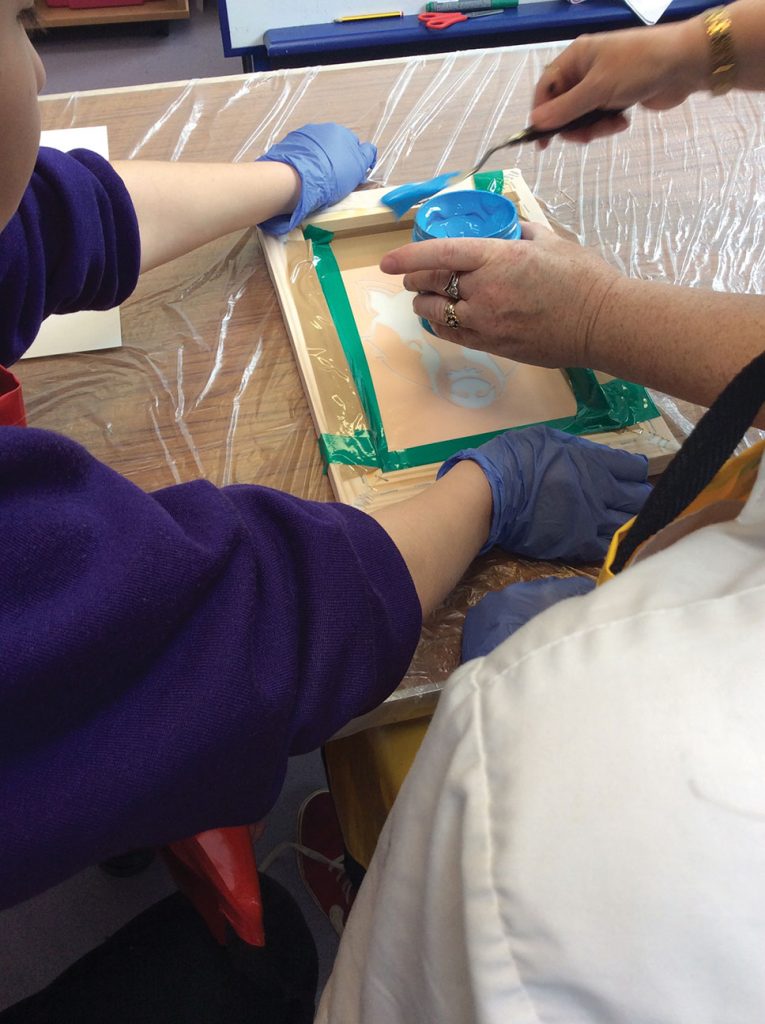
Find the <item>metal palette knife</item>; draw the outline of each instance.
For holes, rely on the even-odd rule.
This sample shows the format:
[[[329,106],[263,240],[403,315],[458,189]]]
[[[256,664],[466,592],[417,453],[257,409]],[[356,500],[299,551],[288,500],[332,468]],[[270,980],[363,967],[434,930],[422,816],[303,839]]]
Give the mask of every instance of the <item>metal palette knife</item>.
[[[466,171],[449,172],[427,180],[405,184],[394,189],[381,198],[381,202],[391,208],[397,218],[401,218],[411,207],[431,197],[451,183],[469,178],[483,168],[489,159],[499,150],[524,143],[551,138],[558,134],[590,127],[605,119],[615,118],[621,115],[623,111],[594,110],[553,130],[539,130],[530,125],[487,150],[473,167]]]

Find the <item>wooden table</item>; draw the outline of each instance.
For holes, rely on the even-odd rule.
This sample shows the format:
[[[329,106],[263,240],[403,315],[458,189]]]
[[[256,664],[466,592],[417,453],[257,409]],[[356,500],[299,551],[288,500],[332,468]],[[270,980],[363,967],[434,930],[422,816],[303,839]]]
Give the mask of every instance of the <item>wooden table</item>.
[[[123,307],[124,348],[115,351],[25,362],[18,367],[26,392],[30,425],[62,431],[87,446],[92,453],[147,490],[205,476],[218,485],[255,481],[311,499],[332,499],[282,320],[254,230],[225,238],[143,278],[134,296]],[[376,182],[394,184],[469,164],[486,145],[526,123],[533,83],[552,52],[533,48],[476,52],[50,97],[41,100],[44,128],[108,124],[113,158],[209,160],[252,159],[286,131],[309,121],[336,119],[379,145]],[[718,100],[699,95],[681,109],[653,118],[639,111],[629,133],[584,149],[555,142],[543,155],[527,146],[518,156],[519,166],[559,229],[599,248],[627,273],[690,285],[762,291],[765,280],[765,247],[762,242],[765,184],[765,121],[761,97],[732,93]],[[443,681],[457,663],[464,610],[486,589],[553,571],[550,566],[494,558],[481,562],[427,626],[407,678],[393,696],[366,721],[384,722],[430,712]],[[699,410],[665,404],[682,435]]]

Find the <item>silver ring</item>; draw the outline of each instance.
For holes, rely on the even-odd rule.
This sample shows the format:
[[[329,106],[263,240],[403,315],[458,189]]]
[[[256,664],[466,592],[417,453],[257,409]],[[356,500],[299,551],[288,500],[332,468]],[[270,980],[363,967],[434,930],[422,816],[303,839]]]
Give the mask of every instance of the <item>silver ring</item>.
[[[444,313],[444,322],[449,328],[456,329],[460,329],[462,326],[461,322],[455,311],[454,304],[447,302]]]
[[[445,294],[451,298],[455,302],[460,301],[459,284],[459,275],[455,272],[453,272],[447,285],[444,290]]]

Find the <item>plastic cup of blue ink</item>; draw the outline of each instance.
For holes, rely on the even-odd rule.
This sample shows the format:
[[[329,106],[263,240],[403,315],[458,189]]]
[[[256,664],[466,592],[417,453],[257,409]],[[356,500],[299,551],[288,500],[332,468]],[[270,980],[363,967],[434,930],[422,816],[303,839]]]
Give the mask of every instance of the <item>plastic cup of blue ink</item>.
[[[500,194],[475,190],[463,190],[443,193],[425,202],[419,209],[415,217],[412,237],[414,242],[440,238],[478,237],[482,238],[517,239],[521,237],[521,226],[516,206],[513,202]],[[421,319],[421,323],[430,333],[434,333],[428,322]]]
[[[503,195],[477,190],[463,190],[442,193],[422,204],[415,217],[412,240],[419,241],[438,238],[475,237],[516,239],[521,237],[521,226],[515,204]]]

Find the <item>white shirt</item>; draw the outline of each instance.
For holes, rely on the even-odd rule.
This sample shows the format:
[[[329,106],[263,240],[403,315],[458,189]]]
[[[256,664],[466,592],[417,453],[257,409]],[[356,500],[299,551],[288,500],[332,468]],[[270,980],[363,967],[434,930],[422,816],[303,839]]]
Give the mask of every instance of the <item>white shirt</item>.
[[[699,530],[641,562],[587,596],[570,599],[536,617],[489,656],[466,664],[449,681],[420,752],[391,813],[348,923],[317,1019],[322,1024],[745,1024],[765,1022],[765,459],[753,492],[738,519]]]

